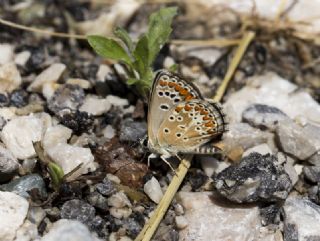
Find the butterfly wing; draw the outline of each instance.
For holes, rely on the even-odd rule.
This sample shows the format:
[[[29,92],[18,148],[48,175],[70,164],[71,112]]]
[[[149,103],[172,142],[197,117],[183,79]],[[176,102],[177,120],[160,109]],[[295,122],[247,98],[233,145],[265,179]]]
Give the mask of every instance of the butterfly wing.
[[[222,108],[216,103],[211,103],[202,99],[192,99],[194,100],[185,101],[177,104],[170,109],[166,114],[157,132],[159,145],[166,149],[170,153],[194,153],[197,148],[224,132],[226,127],[225,115],[222,111]]]
[[[158,131],[161,124],[164,120],[165,116],[167,116],[170,109],[178,103],[194,99],[203,99],[198,89],[191,83],[187,81],[182,79],[178,76],[169,72],[164,70],[160,70],[156,75],[153,84],[149,101],[148,122],[148,132],[149,144],[155,149],[158,144]]]

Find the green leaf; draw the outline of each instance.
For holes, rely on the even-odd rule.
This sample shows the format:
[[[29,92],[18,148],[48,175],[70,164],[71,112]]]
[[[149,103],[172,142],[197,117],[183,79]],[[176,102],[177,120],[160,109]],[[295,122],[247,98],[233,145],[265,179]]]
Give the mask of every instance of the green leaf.
[[[64,174],[63,169],[58,165],[52,162],[51,161],[48,165],[48,169],[51,179],[53,188],[57,190],[60,186],[63,180]]]
[[[119,43],[112,39],[106,38],[101,36],[93,35],[92,35],[87,37],[89,43],[94,50],[101,56],[105,58],[108,58],[113,59],[118,61],[122,61],[129,65],[131,65],[131,60],[129,56],[125,50]]]
[[[140,82],[140,80],[135,78],[128,78],[127,82],[125,82],[129,85],[131,85],[136,84]]]
[[[149,53],[148,62],[149,67],[153,62],[160,50],[167,41],[172,31],[171,25],[173,18],[177,13],[177,8],[175,7],[169,7],[167,8],[163,8],[158,11],[158,12],[151,14],[149,20],[147,36],[148,40]]]
[[[133,55],[136,61],[134,62],[134,66],[140,76],[142,79],[149,66],[148,63],[149,52],[148,45],[148,38],[144,34],[139,40],[133,53]]]
[[[134,45],[131,38],[130,37],[128,33],[125,29],[120,27],[116,27],[114,31],[114,35],[123,41],[124,43],[127,47],[130,52],[132,52],[134,48]]]

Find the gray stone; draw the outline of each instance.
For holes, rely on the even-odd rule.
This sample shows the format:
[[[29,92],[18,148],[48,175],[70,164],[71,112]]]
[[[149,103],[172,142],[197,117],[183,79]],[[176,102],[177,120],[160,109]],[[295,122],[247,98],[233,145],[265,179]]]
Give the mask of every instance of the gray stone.
[[[116,191],[116,190],[113,184],[108,178],[104,178],[103,183],[98,183],[96,186],[97,191],[102,194],[102,195],[107,196],[114,194]]]
[[[314,183],[320,183],[320,166],[304,166],[303,169],[303,173],[305,177],[306,178],[310,181]]]
[[[93,206],[102,210],[106,210],[105,211],[109,209],[107,202],[107,198],[102,195],[101,194],[97,192],[92,192],[94,193],[90,193],[87,197],[88,202]]]
[[[274,131],[279,121],[283,120],[288,118],[289,117],[280,110],[278,108],[262,104],[253,104],[246,108],[242,114],[242,117],[243,121],[247,122],[251,125],[255,127],[257,127],[261,129],[268,129]]]
[[[27,200],[13,193],[9,192],[0,192],[0,231],[1,229],[0,236],[0,241],[13,241],[16,235],[16,233],[19,228],[23,223],[27,215],[29,204]]]
[[[312,240],[320,240],[320,207],[307,199],[303,199],[298,197],[289,197],[286,201],[283,208],[284,212],[284,240],[303,240],[307,241]]]
[[[48,102],[48,108],[57,115],[59,116],[60,111],[64,109],[77,110],[83,103],[85,98],[85,94],[83,90],[80,86],[76,85],[64,84],[66,85],[63,85],[57,89],[52,97]]]
[[[60,214],[62,219],[73,219],[81,222],[85,224],[89,225],[95,217],[95,209],[89,204],[81,200],[75,199],[74,199],[64,203],[61,209],[61,214]]]
[[[214,177],[214,185],[220,194],[230,200],[239,203],[261,201],[270,202],[282,200],[285,200],[292,188],[292,184],[288,174],[284,170],[282,166],[276,165],[277,159],[275,156],[269,155],[262,155],[258,153],[251,153],[250,155],[242,159],[239,164],[228,167]]]
[[[259,145],[258,145],[250,148],[245,151],[242,156],[243,157],[247,156],[252,153],[255,152],[256,152],[262,155],[271,154],[269,155],[273,154],[271,148],[267,145],[269,144],[264,143]]]
[[[314,140],[303,128],[292,121],[288,119],[289,120],[284,120],[279,122],[279,124],[276,129],[276,133],[283,151],[287,153],[292,155],[300,160],[305,160],[309,158],[317,152],[317,145]]]
[[[52,227],[50,228],[49,232],[42,237],[41,241],[58,241],[56,240],[63,241],[98,241],[99,239],[95,237],[95,236],[91,234],[87,227],[80,222],[79,221],[62,219],[54,223]]]
[[[31,174],[13,180],[10,182],[6,184],[0,185],[0,190],[6,191],[13,192],[23,197],[28,198],[30,197],[29,192],[33,190],[37,190],[38,194],[39,194],[41,199],[46,199],[48,195],[46,189],[45,184],[43,179],[40,175],[36,174]]]
[[[147,129],[147,124],[144,122],[138,122],[134,121],[131,119],[126,119],[121,123],[120,134],[120,141],[138,142],[138,141],[146,135]]]
[[[313,186],[308,190],[308,196],[310,199],[310,200],[319,205],[320,205],[320,184]]]
[[[0,183],[6,181],[10,179],[18,169],[19,168],[19,164],[17,160],[9,150],[0,145]]]
[[[274,134],[267,132],[262,131],[258,129],[252,128],[249,124],[245,123],[234,123],[229,125],[229,131],[224,134],[222,138],[225,145],[228,149],[232,149],[237,147],[240,146],[245,150],[247,149],[263,143],[267,143],[270,148],[274,151],[276,150],[276,146],[274,142]]]

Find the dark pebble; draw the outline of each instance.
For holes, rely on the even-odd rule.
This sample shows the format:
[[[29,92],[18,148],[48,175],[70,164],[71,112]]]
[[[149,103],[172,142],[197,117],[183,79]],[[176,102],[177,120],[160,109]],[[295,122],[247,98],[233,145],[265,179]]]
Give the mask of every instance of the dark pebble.
[[[129,142],[137,142],[146,135],[147,130],[147,126],[146,122],[140,122],[134,121],[131,119],[124,119],[126,120],[122,121],[120,131],[120,141]]]
[[[58,119],[60,120],[62,124],[73,130],[75,133],[79,134],[84,132],[88,132],[92,129],[94,120],[94,117],[90,115],[86,112],[82,112],[77,110],[63,109],[65,110],[60,111],[58,115]]]
[[[52,97],[48,102],[48,108],[54,113],[55,113],[58,117],[61,110],[68,109],[73,110],[77,110],[80,105],[82,105],[83,101],[84,101],[85,95],[84,91],[80,86],[76,85],[74,85],[66,84],[61,86],[57,89]]]
[[[308,180],[313,183],[320,183],[320,167],[318,166],[305,166],[304,168],[303,166],[303,171],[304,177]]]
[[[94,193],[91,193],[86,197],[88,202],[93,206],[103,211],[107,211],[109,208],[107,202],[107,198],[102,195],[101,194],[97,192],[92,192]]]
[[[242,159],[239,164],[228,167],[214,177],[214,185],[219,193],[226,198],[230,200],[238,203],[253,202],[258,201],[273,202],[283,200],[285,200],[292,188],[292,184],[288,175],[284,170],[282,166],[276,166],[277,158],[274,156],[269,154],[262,156],[261,154],[254,152]]]
[[[317,185],[316,185],[312,187],[308,190],[308,196],[311,201],[319,205],[320,205],[320,184],[319,184]]]
[[[91,223],[94,219],[95,217],[95,209],[89,204],[81,200],[75,199],[74,199],[64,203],[61,209],[61,213],[60,214],[61,218],[66,219],[72,219],[77,220],[89,226],[90,227]]]
[[[5,107],[9,106],[10,101],[7,95],[2,93],[0,93],[0,107]]]
[[[47,193],[44,181],[42,177],[40,175],[36,174],[30,174],[32,175],[27,175],[13,180],[10,182],[6,184],[0,185],[0,190],[4,191],[13,192],[17,193],[17,194],[26,198],[29,198],[32,191],[36,191],[38,195],[42,200],[46,199],[48,194]]]
[[[10,95],[10,104],[16,107],[20,108],[27,105],[28,103],[28,94],[25,90],[19,89],[21,90],[14,90]]]
[[[128,218],[124,223],[124,228],[125,226],[127,235],[133,239],[136,238],[142,229],[142,226],[133,218]]]
[[[198,190],[201,186],[205,184],[208,179],[208,177],[203,171],[199,170],[195,170],[190,172],[189,171],[187,178],[191,186],[193,191],[194,191]]]
[[[275,204],[271,204],[271,205],[264,207],[260,207],[260,215],[262,219],[262,224],[265,226],[272,224],[279,224],[280,222],[280,209],[279,205]]]
[[[98,183],[96,186],[96,190],[100,193],[105,196],[108,196],[113,194],[117,191],[116,190],[112,182],[107,178],[106,177],[103,181],[103,183]]]

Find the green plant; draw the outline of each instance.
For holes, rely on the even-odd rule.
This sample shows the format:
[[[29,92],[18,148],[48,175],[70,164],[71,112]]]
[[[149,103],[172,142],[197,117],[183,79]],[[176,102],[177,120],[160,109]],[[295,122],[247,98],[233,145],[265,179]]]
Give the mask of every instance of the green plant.
[[[135,44],[125,29],[119,27],[114,30],[114,35],[118,38],[116,39],[102,37],[104,36],[92,35],[87,37],[89,43],[92,47],[100,56],[118,61],[125,64],[128,77],[127,84],[132,85],[132,84],[136,85],[141,94],[145,94],[147,90],[151,87],[153,76],[152,65],[156,57],[163,46],[167,42],[172,30],[171,25],[173,18],[177,12],[177,7],[170,7],[166,8],[163,8],[156,12],[150,15],[147,32],[141,36]]]

